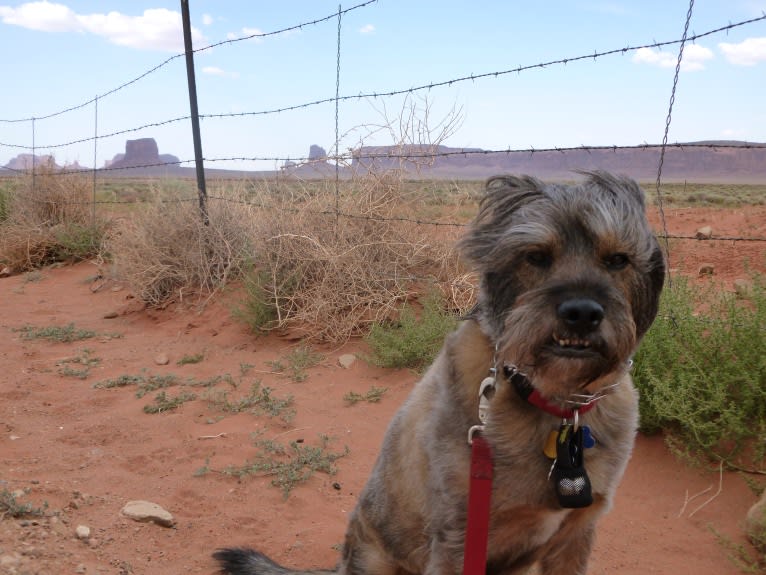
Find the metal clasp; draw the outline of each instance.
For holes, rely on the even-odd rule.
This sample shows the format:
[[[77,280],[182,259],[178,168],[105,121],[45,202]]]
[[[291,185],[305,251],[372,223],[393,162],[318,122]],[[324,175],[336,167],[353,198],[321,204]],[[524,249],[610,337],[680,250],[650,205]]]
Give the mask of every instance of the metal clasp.
[[[490,401],[495,392],[496,382],[496,370],[494,367],[489,369],[491,375],[484,378],[480,384],[479,393],[479,398],[478,417],[481,424],[472,426],[468,431],[468,443],[472,444],[474,434],[483,431],[488,420]]]

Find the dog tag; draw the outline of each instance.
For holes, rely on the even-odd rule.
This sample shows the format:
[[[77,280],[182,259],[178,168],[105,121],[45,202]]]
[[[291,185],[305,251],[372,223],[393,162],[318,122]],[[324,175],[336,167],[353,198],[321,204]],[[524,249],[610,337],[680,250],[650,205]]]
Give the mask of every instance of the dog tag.
[[[592,434],[589,426],[582,426],[583,434],[583,447],[587,449],[595,447],[596,443],[595,437]]]
[[[557,449],[556,445],[557,439],[559,432],[558,430],[551,430],[546,440],[544,447],[544,453],[548,458],[552,460],[556,459],[557,453]]]
[[[553,471],[554,484],[559,503],[564,508],[580,508],[590,506],[593,501],[591,490],[591,483],[583,465],[583,428],[579,427],[575,432],[572,424],[562,424],[559,430],[556,443],[556,459]]]

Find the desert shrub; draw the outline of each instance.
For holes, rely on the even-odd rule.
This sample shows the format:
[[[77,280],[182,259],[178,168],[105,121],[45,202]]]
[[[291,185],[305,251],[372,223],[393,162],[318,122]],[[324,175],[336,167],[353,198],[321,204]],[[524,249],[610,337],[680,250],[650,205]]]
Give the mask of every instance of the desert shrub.
[[[399,305],[418,290],[424,278],[431,278],[435,284],[448,286],[459,269],[452,247],[456,233],[454,229],[438,231],[413,221],[422,202],[422,196],[407,191],[398,178],[377,174],[370,174],[344,183],[338,194],[327,181],[322,186],[302,187],[298,181],[278,189],[251,190],[251,200],[260,207],[258,232],[262,234],[256,242],[262,248],[254,261],[255,273],[251,278],[245,296],[250,301],[243,306],[251,311],[256,324],[286,329],[296,336],[337,342],[366,333],[370,325],[394,316]]]
[[[634,378],[640,393],[641,426],[645,432],[663,431],[677,449],[697,459],[720,459],[732,465],[762,463],[766,441],[766,344],[762,334],[766,323],[766,292],[763,278],[756,277],[747,299],[739,299],[717,286],[706,289],[696,288],[682,278],[677,278],[663,294],[659,316],[644,338],[635,359]]]
[[[5,187],[0,194],[0,263],[18,272],[31,270],[58,261],[68,261],[86,259],[100,253],[103,241],[108,230],[107,222],[94,218],[92,211],[92,184],[80,174],[64,174],[53,165],[44,165],[37,168],[34,179],[29,173],[22,177],[12,186]]]
[[[112,257],[116,275],[125,281],[138,299],[152,306],[161,306],[172,300],[182,301],[186,296],[204,297],[216,292],[232,279],[240,276],[247,262],[251,261],[254,245],[253,219],[250,207],[246,203],[235,201],[211,201],[208,205],[209,223],[204,223],[196,199],[165,195],[157,192],[151,201],[137,207],[129,219],[122,220],[107,245]]]
[[[382,323],[373,325],[366,339],[372,351],[372,360],[377,366],[399,368],[405,367],[421,371],[432,362],[442,345],[446,334],[455,328],[457,321],[456,317],[446,312],[441,297],[432,293],[425,297],[419,314],[409,305],[404,305],[400,311],[398,321]]]

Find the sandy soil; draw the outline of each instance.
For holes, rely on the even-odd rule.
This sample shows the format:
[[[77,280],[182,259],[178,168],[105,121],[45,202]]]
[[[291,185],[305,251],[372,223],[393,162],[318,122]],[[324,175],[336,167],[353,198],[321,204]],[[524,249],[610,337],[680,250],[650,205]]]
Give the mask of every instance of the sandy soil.
[[[411,372],[378,369],[359,359],[347,370],[337,360],[343,353],[364,353],[363,343],[353,341],[341,349],[321,348],[324,358],[300,384],[284,374],[274,374],[272,361],[283,361],[296,344],[273,336],[256,338],[231,319],[225,300],[210,301],[201,313],[178,305],[162,311],[141,310],[123,286],[94,278],[100,270],[91,262],[0,280],[0,490],[17,493],[19,501],[48,506],[44,517],[0,518],[0,574],[149,574],[214,573],[210,552],[223,545],[254,545],[290,566],[329,566],[335,562],[348,515],[372,465],[387,422],[417,380]],[[650,573],[716,575],[738,572],[715,533],[735,544],[745,544],[740,525],[756,497],[739,474],[723,473],[720,495],[703,505],[719,487],[718,469],[694,470],[675,460],[659,437],[640,436],[612,512],[601,521],[589,573],[635,575]],[[214,388],[229,391],[231,399],[244,396],[255,379],[272,389],[273,397],[294,396],[295,417],[288,423],[265,415],[223,413],[204,399],[205,390],[188,388],[200,397],[166,413],[145,414],[142,407],[153,402],[156,391],[137,398],[136,387],[94,388],[94,384],[124,376],[171,375],[198,382],[229,373],[237,388],[222,380]],[[240,479],[219,472],[229,465],[241,465],[256,454],[253,435],[317,446],[320,434],[331,436],[330,450],[350,452],[336,462],[336,475],[316,474],[285,498],[267,477],[248,476]],[[701,262],[715,264],[716,278],[728,283],[742,275],[743,262],[763,271],[762,243],[672,242],[671,265],[694,276]],[[717,235],[766,236],[766,208],[721,211],[689,209],[671,211],[668,220],[670,234],[687,234],[708,223]],[[96,331],[97,337],[69,344],[23,339],[21,328],[71,324]],[[119,513],[126,502],[139,499],[154,501],[174,515],[175,527],[135,522]],[[380,403],[346,404],[344,397],[350,390],[364,395],[373,386],[387,388]],[[72,361],[88,357],[94,361],[85,379],[66,374],[86,366]],[[179,359],[196,354],[205,357],[200,363],[179,365]],[[78,539],[77,526],[88,526],[91,535]],[[166,354],[169,364],[156,365],[158,354]],[[684,506],[686,498],[711,488],[705,493]],[[170,388],[167,395],[176,396],[182,388]]]

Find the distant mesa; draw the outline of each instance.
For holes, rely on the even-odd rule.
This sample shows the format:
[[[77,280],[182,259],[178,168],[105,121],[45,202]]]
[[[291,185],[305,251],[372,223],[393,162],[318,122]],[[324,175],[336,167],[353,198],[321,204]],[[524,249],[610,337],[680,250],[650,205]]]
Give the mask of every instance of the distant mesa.
[[[33,166],[50,166],[54,168],[58,168],[52,155],[19,154],[19,155],[9,161],[5,166],[7,169],[23,171],[31,169]]]
[[[161,167],[168,164],[180,164],[180,159],[174,155],[168,154],[159,154],[158,146],[154,138],[143,138],[134,140],[126,140],[125,154],[116,154],[112,160],[105,163],[104,167],[112,170],[124,168],[155,167],[153,166]]]
[[[327,160],[327,155],[326,150],[320,146],[312,144],[309,151],[309,161]]]

